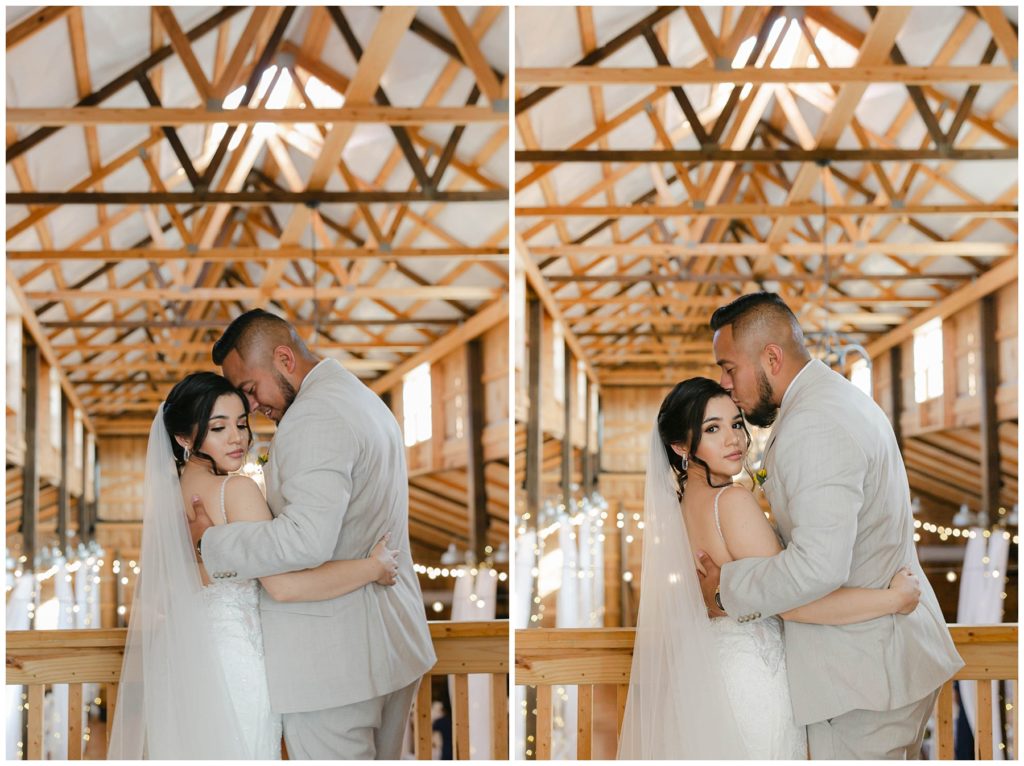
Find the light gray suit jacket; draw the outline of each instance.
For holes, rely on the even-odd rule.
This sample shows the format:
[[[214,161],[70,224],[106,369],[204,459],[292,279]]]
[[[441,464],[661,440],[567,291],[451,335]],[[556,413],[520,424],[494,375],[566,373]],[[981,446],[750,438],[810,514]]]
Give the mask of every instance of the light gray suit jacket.
[[[278,603],[264,591],[260,599],[267,672],[273,709],[281,713],[321,710],[374,698],[407,686],[426,672],[436,661],[408,539],[408,483],[403,438],[394,416],[381,399],[335,360],[323,360],[307,375],[276,432],[265,469],[268,503],[275,519],[268,522],[241,522],[209,528],[201,541],[206,570],[219,579],[244,579],[315,567],[326,561],[363,558],[386,532],[391,532],[390,547],[401,549],[398,583],[389,587],[372,584],[330,601]]]
[[[785,633],[789,683],[796,722],[801,725],[827,720],[854,709],[889,711],[920,700],[952,676],[964,664],[955,649],[937,601],[917,558],[908,480],[891,424],[877,403],[823,363],[814,359],[790,385],[766,449],[764,490],[787,548],[771,558],[748,558],[723,565],[719,592],[727,612],[740,620],[762,619],[814,601],[840,587],[885,588],[900,566],[908,565],[921,581],[922,599],[911,615],[892,615],[851,625],[833,626],[786,622]]]

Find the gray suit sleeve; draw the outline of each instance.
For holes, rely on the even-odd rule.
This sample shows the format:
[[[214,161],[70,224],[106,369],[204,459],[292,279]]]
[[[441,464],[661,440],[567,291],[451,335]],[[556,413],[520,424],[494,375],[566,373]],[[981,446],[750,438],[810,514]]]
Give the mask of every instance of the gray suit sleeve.
[[[275,467],[282,477],[281,490],[285,505],[272,521],[234,523],[208,529],[202,539],[203,560],[209,573],[231,571],[233,578],[246,579],[317,567],[330,559],[336,547],[352,493],[352,472],[359,446],[351,431],[340,418],[317,414],[294,413],[300,417],[275,437]]]
[[[792,524],[791,539],[786,549],[773,557],[744,559],[724,564],[720,584],[721,598],[727,612],[734,617],[758,614],[762,618],[781,613],[816,600],[839,588],[848,580],[857,531],[857,520],[864,503],[863,489],[868,463],[862,450],[842,426],[831,417],[811,411],[793,412],[786,426],[786,438],[776,442],[773,469],[783,488]]]

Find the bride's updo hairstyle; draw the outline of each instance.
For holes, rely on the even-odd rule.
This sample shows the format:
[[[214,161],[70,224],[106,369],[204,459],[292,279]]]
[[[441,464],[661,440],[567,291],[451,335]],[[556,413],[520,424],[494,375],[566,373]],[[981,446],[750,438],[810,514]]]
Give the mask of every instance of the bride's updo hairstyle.
[[[226,394],[234,394],[239,398],[247,415],[251,412],[246,397],[225,378],[213,372],[197,372],[188,375],[173,387],[164,404],[163,418],[179,473],[184,469],[185,461],[184,450],[174,437],[179,436],[192,440],[192,454],[208,462],[216,475],[226,475],[225,471],[220,470],[212,458],[201,451],[202,445],[207,435],[212,411],[217,399]],[[248,440],[246,448],[252,443],[252,433],[247,426]]]
[[[711,473],[706,463],[696,456],[703,432],[703,422],[709,401],[718,397],[730,397],[729,393],[718,383],[705,377],[695,377],[678,383],[662,402],[657,418],[658,431],[670,465],[676,477],[678,488],[677,495],[682,499],[688,474],[682,465],[682,457],[673,450],[672,444],[684,444],[690,461],[703,467],[708,485],[715,488],[711,481]],[[745,421],[743,426],[748,447],[751,441]]]

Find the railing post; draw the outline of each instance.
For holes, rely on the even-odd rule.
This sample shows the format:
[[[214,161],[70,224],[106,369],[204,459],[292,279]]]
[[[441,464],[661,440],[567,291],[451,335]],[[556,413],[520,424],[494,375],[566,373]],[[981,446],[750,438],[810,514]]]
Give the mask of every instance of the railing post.
[[[83,706],[83,684],[79,683],[68,684],[68,731],[67,756],[69,760],[83,760],[83,733],[82,728]]]
[[[453,739],[453,755],[456,760],[470,760],[469,716],[470,717],[469,705],[468,674],[459,673],[454,675],[454,683],[455,691],[452,701]]]
[[[431,716],[432,698],[432,681],[431,674],[427,673],[421,680],[416,699],[414,725],[415,755],[418,760],[432,760],[432,720]]]
[[[540,760],[550,760],[552,747],[552,696],[553,690],[550,684],[536,686],[536,710],[535,759]]]
[[[975,759],[980,760],[991,760],[993,756],[992,701],[992,682],[988,680],[980,680],[976,682],[977,695],[975,749]]]
[[[492,722],[492,759],[497,760],[507,760],[509,756],[509,738],[508,727],[509,709],[508,702],[508,674],[492,674],[490,678],[492,690],[491,708]]]
[[[950,680],[943,684],[938,697],[936,714],[937,728],[938,760],[952,760],[954,755],[953,725],[954,687],[954,681]]]
[[[26,717],[28,737],[25,743],[26,746],[24,750],[27,760],[43,760],[43,737],[45,684],[29,684],[28,689],[28,709]]]

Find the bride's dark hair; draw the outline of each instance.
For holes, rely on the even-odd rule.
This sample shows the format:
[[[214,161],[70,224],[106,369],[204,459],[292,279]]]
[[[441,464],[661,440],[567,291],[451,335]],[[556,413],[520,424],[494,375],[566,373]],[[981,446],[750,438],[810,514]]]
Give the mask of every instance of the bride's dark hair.
[[[707,484],[712,487],[728,485],[714,485],[711,480],[711,473],[706,463],[696,456],[703,432],[703,422],[708,403],[713,399],[723,396],[729,398],[729,393],[719,384],[709,378],[695,377],[678,383],[662,402],[657,418],[657,424],[660,437],[678,484],[677,494],[681,500],[688,477],[682,465],[682,457],[672,449],[672,444],[685,444],[689,460],[704,468]],[[744,420],[743,428],[748,448],[750,443],[750,435]]]
[[[216,475],[226,475],[209,455],[200,451],[208,432],[210,416],[217,399],[226,394],[233,394],[239,397],[247,416],[250,410],[247,398],[223,376],[210,372],[197,372],[188,375],[173,387],[164,404],[163,419],[170,440],[179,475],[185,464],[184,450],[174,437],[178,436],[193,438],[194,433],[192,454],[207,461]],[[247,424],[245,429],[248,435],[247,450],[252,442],[252,434]]]

